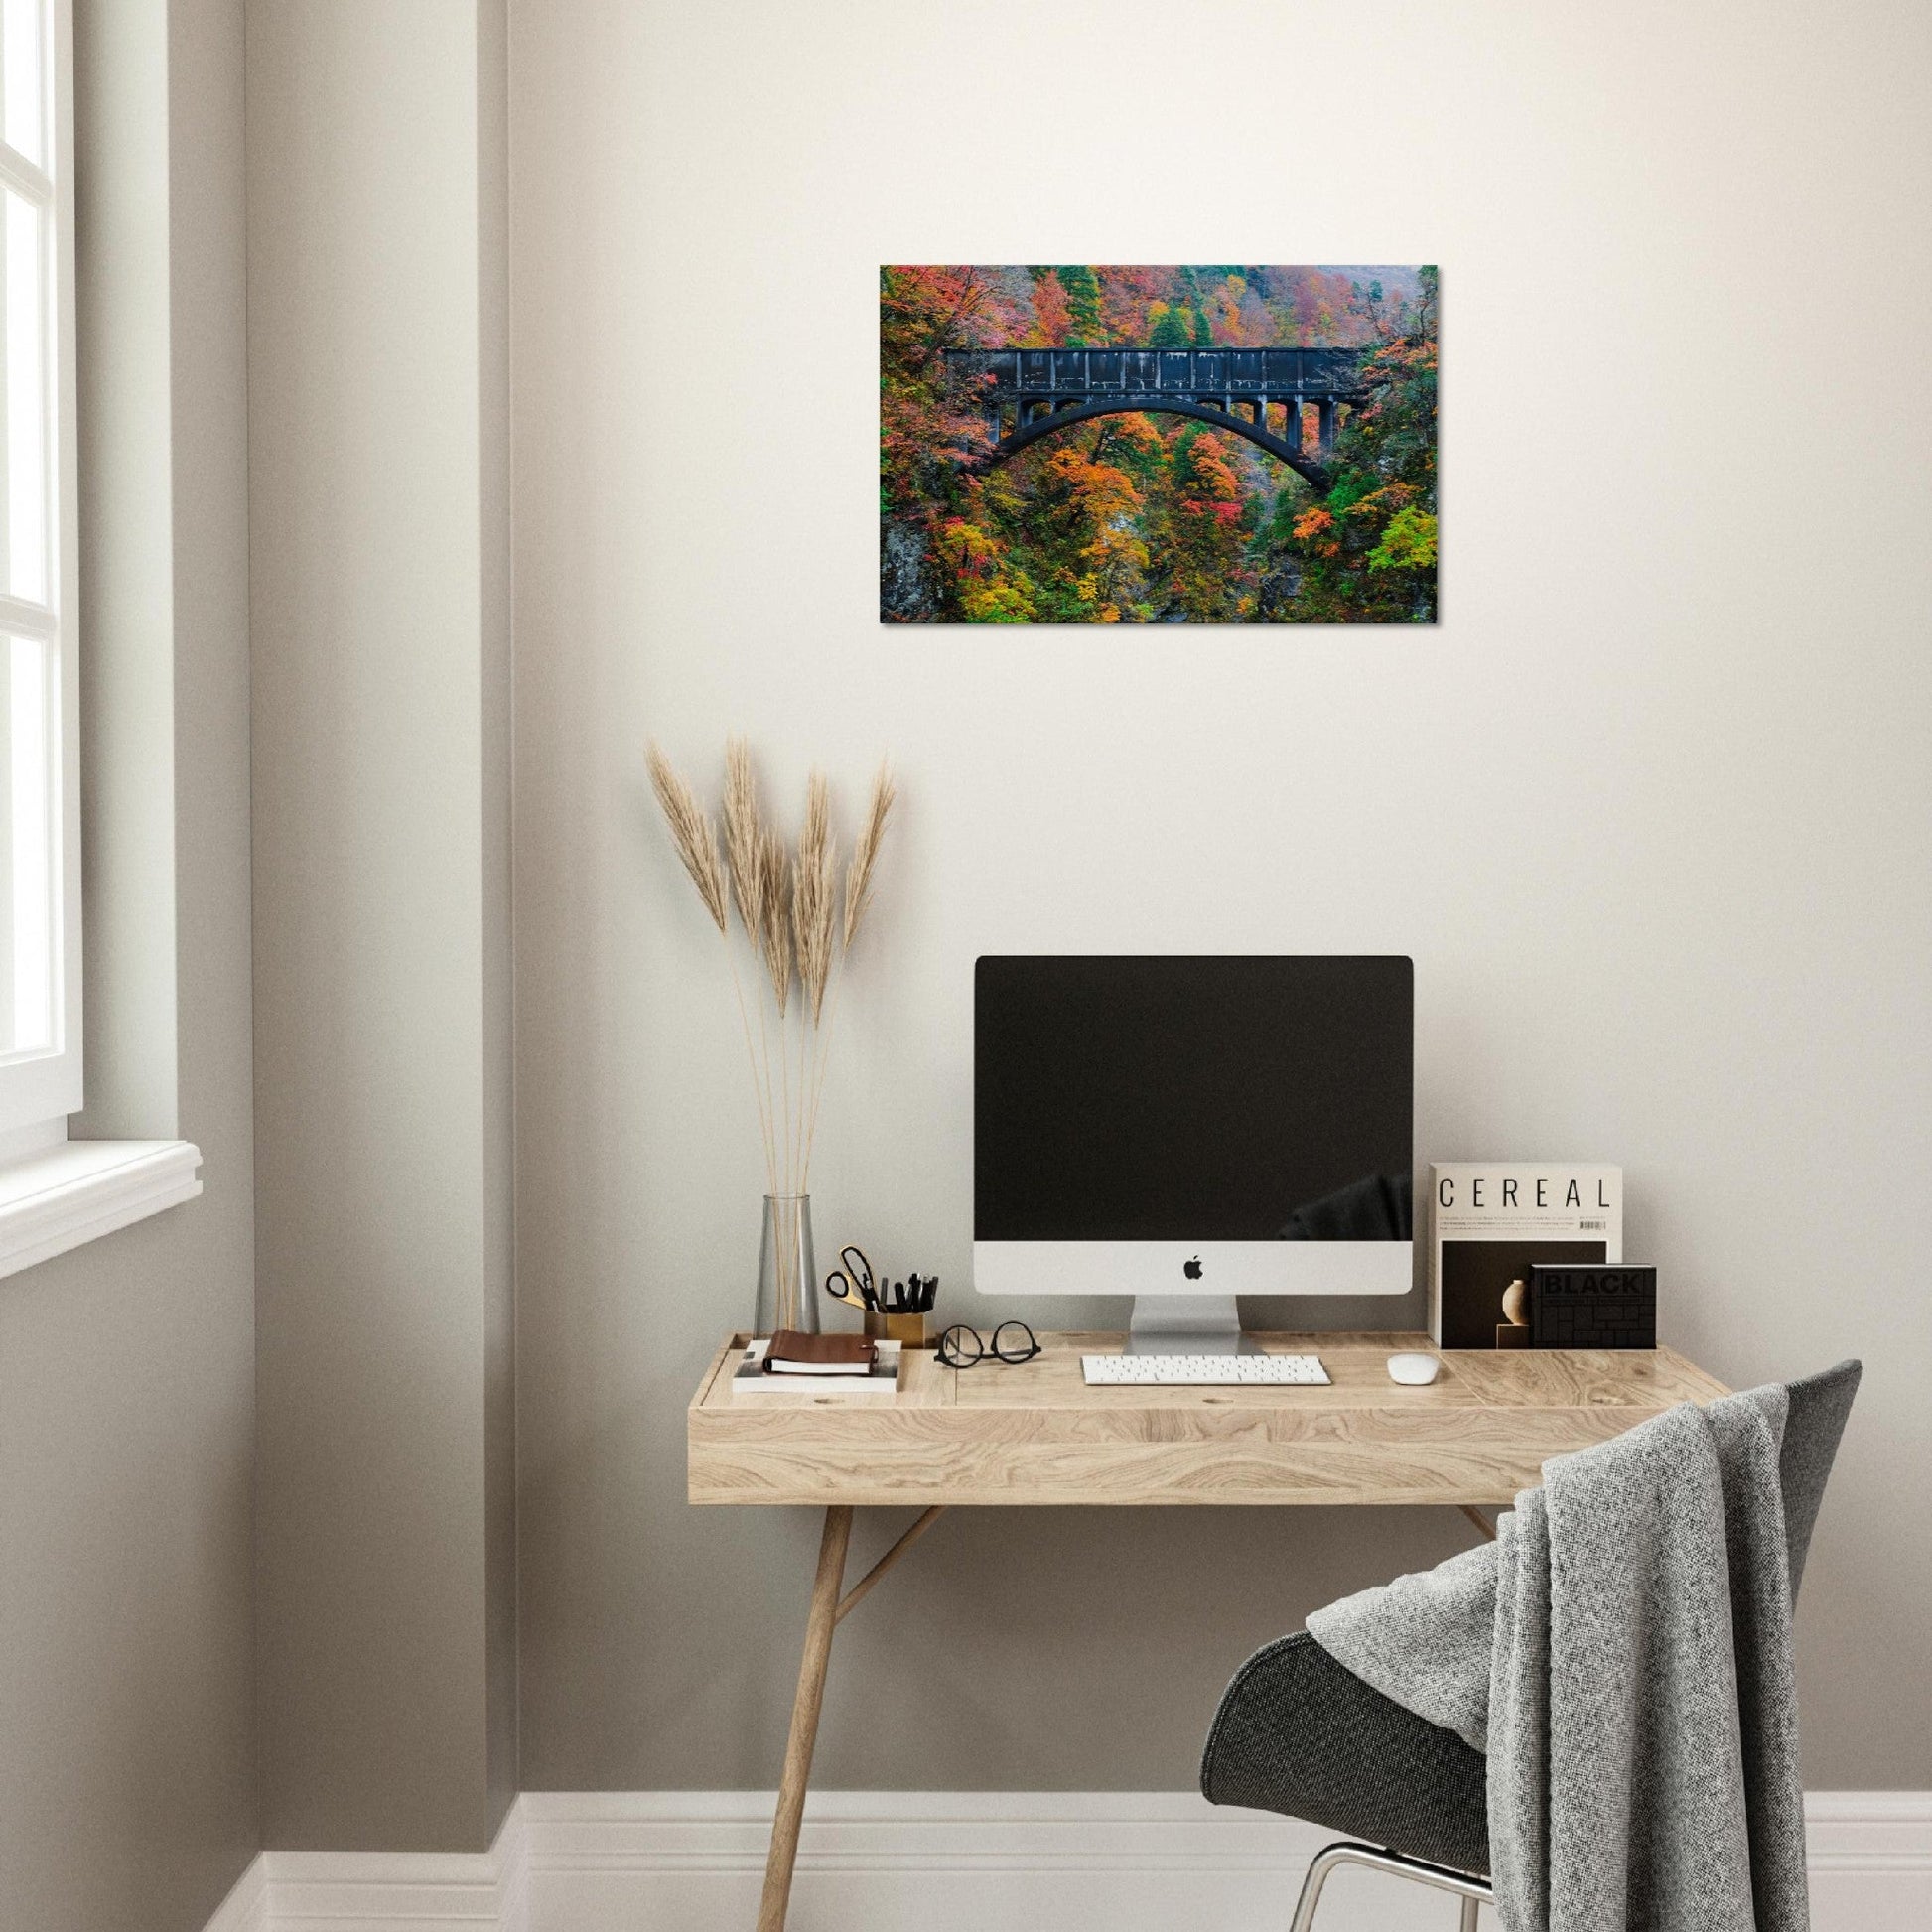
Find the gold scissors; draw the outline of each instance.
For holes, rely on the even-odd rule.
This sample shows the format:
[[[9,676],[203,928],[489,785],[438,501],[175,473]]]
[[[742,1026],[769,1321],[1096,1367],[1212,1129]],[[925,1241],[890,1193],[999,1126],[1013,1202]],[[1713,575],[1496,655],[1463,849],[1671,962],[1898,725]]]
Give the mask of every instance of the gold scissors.
[[[825,1292],[835,1299],[869,1312],[877,1311],[880,1305],[877,1283],[869,1260],[857,1246],[848,1245],[840,1250],[841,1269],[831,1272],[824,1285]]]

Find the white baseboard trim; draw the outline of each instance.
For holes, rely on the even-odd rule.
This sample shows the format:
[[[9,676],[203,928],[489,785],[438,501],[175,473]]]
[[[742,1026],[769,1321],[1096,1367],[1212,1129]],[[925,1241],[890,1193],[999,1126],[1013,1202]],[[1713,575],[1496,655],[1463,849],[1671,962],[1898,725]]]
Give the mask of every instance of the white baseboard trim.
[[[1052,1924],[1058,1932],[1249,1932],[1282,1922],[1310,1857],[1335,1833],[1272,1815],[1212,1807],[1192,1793],[938,1793],[820,1792],[809,1801],[797,1868],[789,1932],[974,1932],[1003,1923]],[[755,1919],[773,1796],[767,1792],[524,1793],[490,1851],[472,1854],[267,1853],[257,1860],[207,1932],[711,1932]],[[1932,1923],[1932,1792],[1818,1792],[1807,1798],[1814,1932],[1915,1932]],[[1342,1870],[1332,1882],[1336,1922],[1352,1932],[1416,1932],[1437,1922],[1411,1887],[1371,1872]]]
[[[529,1932],[527,1835],[521,1802],[512,1808],[491,1849],[477,1853],[266,1852],[258,1856],[207,1927],[207,1932]]]

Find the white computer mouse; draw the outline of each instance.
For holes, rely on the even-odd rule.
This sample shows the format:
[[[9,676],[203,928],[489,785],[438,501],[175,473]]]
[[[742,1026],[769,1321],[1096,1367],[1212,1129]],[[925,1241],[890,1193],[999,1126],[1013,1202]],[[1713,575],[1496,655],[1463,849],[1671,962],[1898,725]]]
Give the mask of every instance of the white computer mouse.
[[[1391,1379],[1402,1385],[1426,1385],[1436,1380],[1441,1368],[1439,1357],[1421,1352],[1404,1352],[1391,1355],[1386,1364]]]

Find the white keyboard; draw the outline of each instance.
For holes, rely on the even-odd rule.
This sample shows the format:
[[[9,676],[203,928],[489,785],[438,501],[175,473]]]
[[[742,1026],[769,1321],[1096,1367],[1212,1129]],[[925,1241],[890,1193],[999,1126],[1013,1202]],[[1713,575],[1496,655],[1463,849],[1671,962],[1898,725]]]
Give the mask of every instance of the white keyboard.
[[[1085,1354],[1082,1358],[1084,1380],[1087,1385],[1326,1385],[1331,1380],[1316,1356],[1291,1354]]]

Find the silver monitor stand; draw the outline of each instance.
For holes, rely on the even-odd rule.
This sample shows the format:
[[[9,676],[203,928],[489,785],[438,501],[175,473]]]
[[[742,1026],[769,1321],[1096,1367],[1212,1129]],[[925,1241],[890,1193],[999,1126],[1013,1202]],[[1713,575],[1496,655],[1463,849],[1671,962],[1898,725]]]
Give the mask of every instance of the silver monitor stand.
[[[1257,1343],[1242,1333],[1236,1299],[1233,1295],[1181,1295],[1136,1294],[1124,1352],[1132,1354],[1249,1354],[1261,1352]]]

